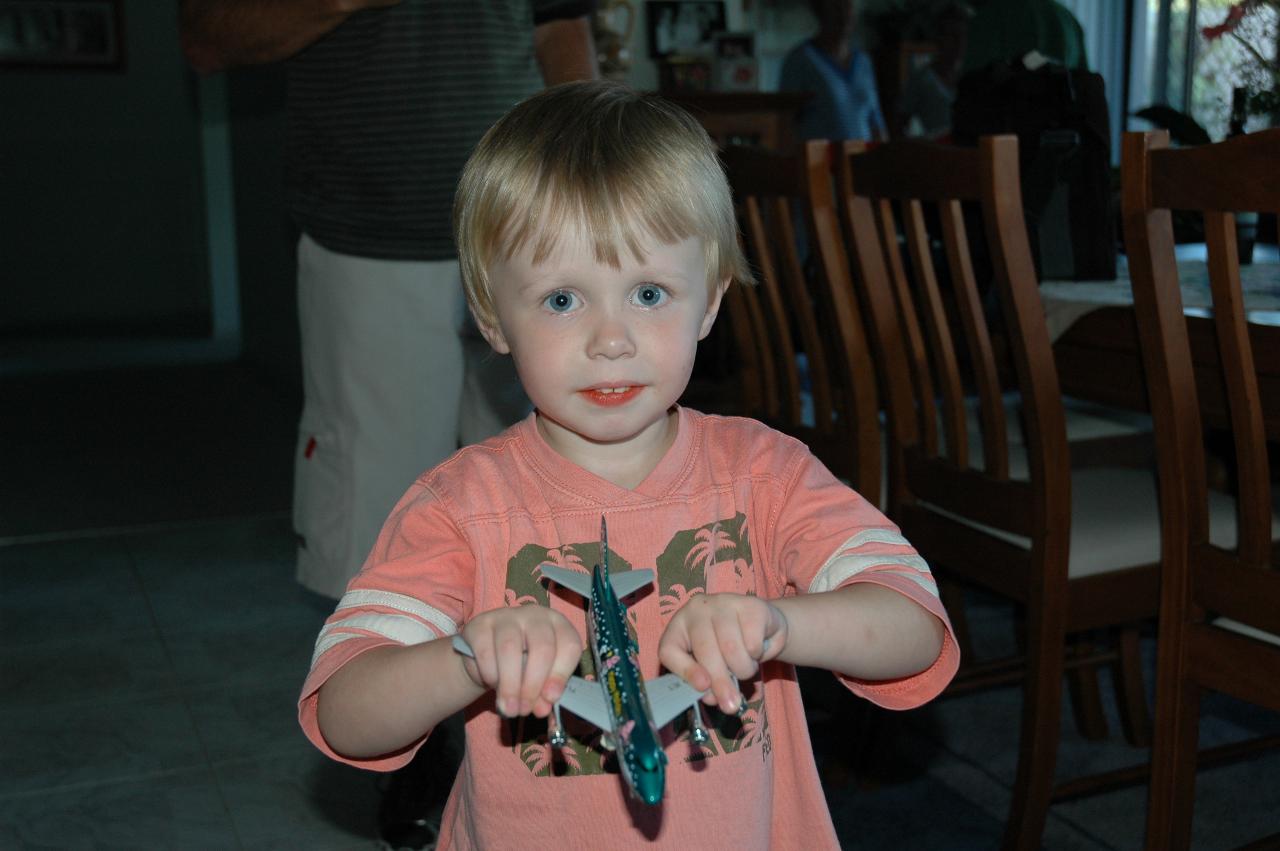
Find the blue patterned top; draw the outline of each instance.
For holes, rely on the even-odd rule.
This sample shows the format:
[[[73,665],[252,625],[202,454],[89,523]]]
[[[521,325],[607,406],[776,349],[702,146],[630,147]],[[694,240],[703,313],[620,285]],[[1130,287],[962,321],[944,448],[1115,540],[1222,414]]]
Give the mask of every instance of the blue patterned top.
[[[792,49],[785,58],[782,66],[779,88],[783,91],[811,92],[815,96],[805,104],[799,115],[799,134],[804,139],[871,140],[875,129],[885,136],[885,122],[881,111],[874,72],[868,54],[853,48],[848,66],[843,68],[809,39]]]

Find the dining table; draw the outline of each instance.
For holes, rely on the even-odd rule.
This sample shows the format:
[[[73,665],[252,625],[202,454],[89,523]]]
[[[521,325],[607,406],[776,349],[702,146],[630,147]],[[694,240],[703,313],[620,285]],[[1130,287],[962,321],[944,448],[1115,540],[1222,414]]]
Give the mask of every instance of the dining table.
[[[1127,264],[1121,256],[1116,279],[1107,281],[1041,281],[1040,291],[1063,394],[1138,411],[1149,411]],[[1258,246],[1253,263],[1240,265],[1240,274],[1267,434],[1280,437],[1280,257],[1273,246]],[[1206,424],[1229,429],[1225,411],[1223,386],[1217,360],[1207,265],[1201,250],[1179,251],[1177,266],[1198,388],[1212,414],[1206,415]]]

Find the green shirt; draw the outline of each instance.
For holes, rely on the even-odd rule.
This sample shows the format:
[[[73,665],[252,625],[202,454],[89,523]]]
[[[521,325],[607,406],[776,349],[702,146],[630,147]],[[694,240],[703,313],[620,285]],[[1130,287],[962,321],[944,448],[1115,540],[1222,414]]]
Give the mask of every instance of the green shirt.
[[[968,42],[962,72],[982,67],[992,62],[1017,59],[1033,49],[1067,67],[1087,69],[1088,65],[1083,30],[1072,13],[1055,0],[986,0],[968,24]]]

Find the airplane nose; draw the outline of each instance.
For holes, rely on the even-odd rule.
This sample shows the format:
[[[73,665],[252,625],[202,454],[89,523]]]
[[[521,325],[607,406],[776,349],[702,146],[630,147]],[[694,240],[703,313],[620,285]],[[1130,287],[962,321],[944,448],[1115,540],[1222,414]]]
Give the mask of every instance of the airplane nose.
[[[663,798],[665,773],[660,765],[654,770],[646,770],[641,772],[637,782],[639,796],[646,804],[653,805],[658,804]]]

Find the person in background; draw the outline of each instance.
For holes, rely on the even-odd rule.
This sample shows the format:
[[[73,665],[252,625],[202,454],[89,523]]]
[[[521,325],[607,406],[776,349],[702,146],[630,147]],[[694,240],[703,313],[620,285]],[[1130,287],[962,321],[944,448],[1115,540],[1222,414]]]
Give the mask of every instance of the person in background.
[[[875,76],[869,56],[852,43],[857,14],[855,0],[811,0],[810,6],[818,22],[818,33],[788,52],[782,64],[779,86],[780,91],[809,92],[814,96],[802,106],[798,116],[798,132],[802,139],[863,140],[879,140],[887,138],[887,129],[880,105]]]
[[[596,76],[589,18],[594,0],[507,0],[477,4],[460,0],[274,0],[183,0],[180,15],[182,46],[190,64],[201,73],[285,60],[288,68],[286,161],[289,208],[300,229],[297,282],[305,401],[295,459],[294,524],[299,539],[297,577],[306,588],[337,599],[369,553],[384,517],[410,482],[459,447],[496,433],[528,410],[508,361],[487,356],[487,346],[468,328],[450,222],[453,193],[462,164],[486,128],[508,108],[546,84]],[[446,759],[430,760],[434,778],[399,772],[384,797],[382,836],[392,846],[423,847],[434,833],[424,814],[439,805],[453,778]],[[436,736],[432,748],[452,752],[446,736]]]
[[[698,342],[710,332],[726,289],[751,280],[739,243],[731,193],[712,141],[692,116],[660,98],[603,81],[556,86],[519,104],[486,134],[464,169],[454,217],[468,301],[481,332],[497,352],[510,354],[536,410],[500,436],[461,450],[415,482],[389,517],[369,560],[324,628],[298,705],[300,723],[311,742],[333,760],[384,772],[406,762],[438,721],[466,707],[466,754],[442,821],[441,846],[484,849],[777,848],[836,849],[837,839],[811,751],[794,665],[826,669],[859,697],[897,710],[916,706],[938,695],[957,670],[959,654],[929,567],[879,510],[834,477],[800,442],[750,419],[704,415],[677,405],[691,374]],[[564,718],[568,741],[558,755],[548,749],[546,720],[584,656],[587,617],[580,599],[553,592],[541,582],[543,565],[554,564],[583,576],[601,559],[603,513],[613,571],[654,566],[657,587],[637,594],[625,617],[635,641],[599,650],[603,665],[614,650],[631,653],[646,679],[665,669],[693,685],[711,709],[705,743],[669,729],[661,761],[623,763],[623,770],[663,776],[660,808],[630,800],[616,771],[633,727],[619,726],[616,756],[602,756],[599,731]],[[609,670],[583,671],[607,687],[618,686]]]
[[[1083,29],[1073,13],[1056,0],[985,0],[978,8],[969,25],[967,47],[961,73],[986,66],[991,63],[1018,59],[1035,50],[1047,58],[1071,68],[1088,69],[1088,64]]]
[[[973,15],[972,7],[961,0],[943,0],[936,10],[932,23],[932,41],[936,48],[928,63],[914,69],[908,79],[900,99],[897,119],[899,128],[906,135],[919,136],[932,140],[941,140],[949,134],[951,127],[951,111],[961,64],[966,50],[969,22]]]

